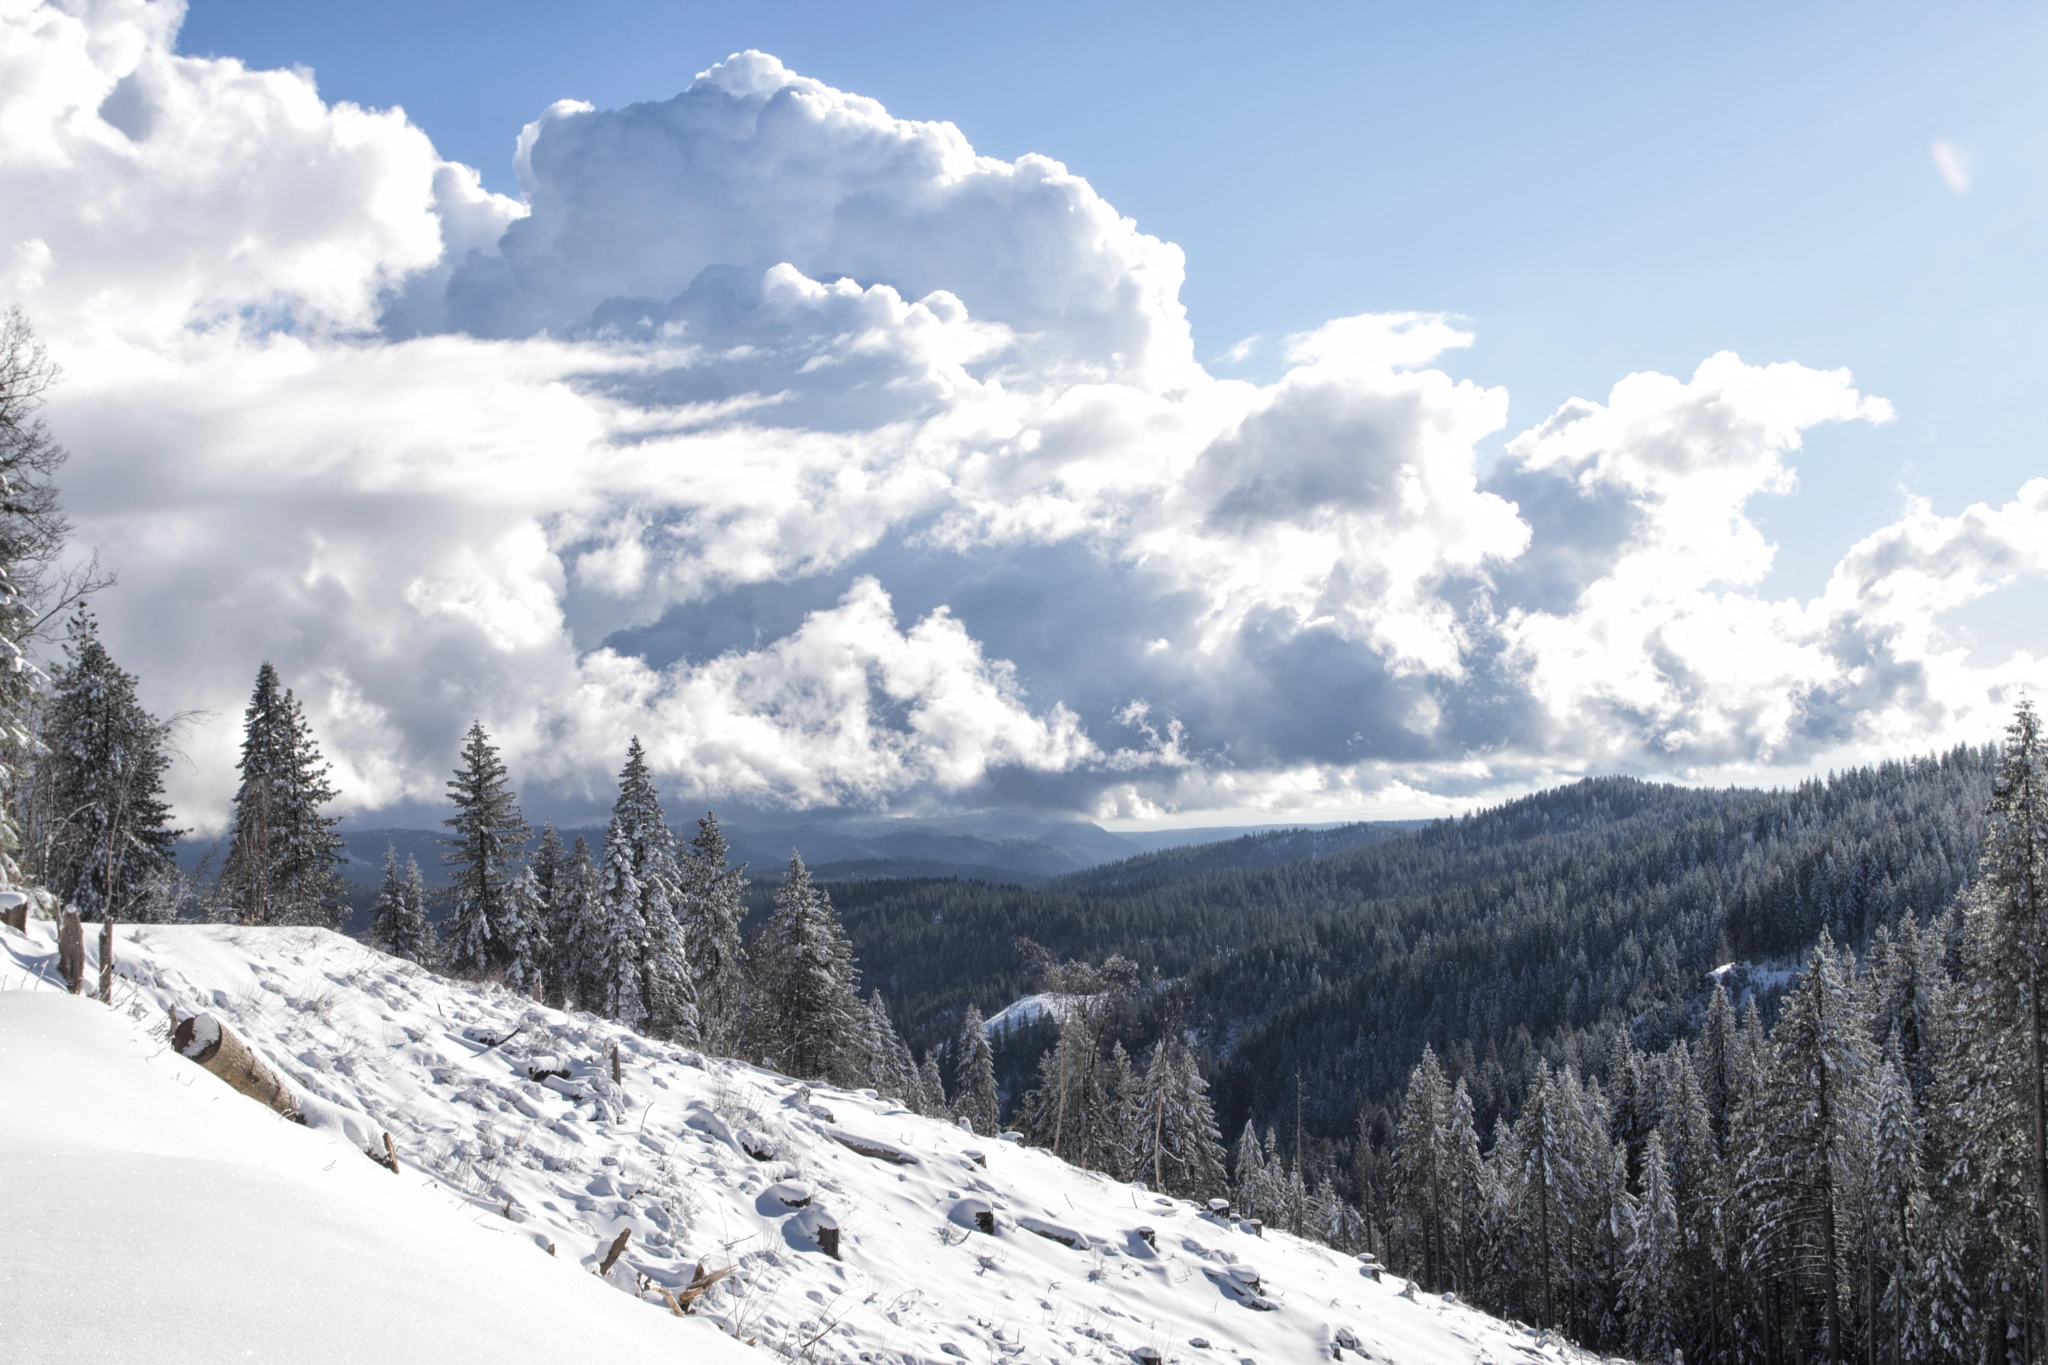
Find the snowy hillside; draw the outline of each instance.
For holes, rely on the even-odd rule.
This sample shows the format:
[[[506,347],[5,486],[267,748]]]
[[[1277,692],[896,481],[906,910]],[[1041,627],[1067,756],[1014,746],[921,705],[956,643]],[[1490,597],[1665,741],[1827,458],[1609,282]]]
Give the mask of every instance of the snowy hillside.
[[[43,1161],[98,1165],[99,1151],[67,1157],[61,1139],[120,1149],[137,1124],[153,1129],[168,1073],[211,1101],[223,1151],[257,1151],[268,1132],[302,1197],[338,1208],[369,1199],[462,1202],[477,1237],[532,1264],[524,1280],[495,1279],[489,1293],[441,1288],[450,1316],[494,1315],[525,1294],[557,1325],[587,1312],[589,1276],[622,1231],[632,1233],[609,1278],[622,1293],[606,1329],[719,1350],[706,1324],[794,1357],[843,1362],[1177,1361],[1192,1365],[1364,1358],[1403,1365],[1582,1359],[1566,1344],[1366,1272],[1352,1258],[1069,1167],[1044,1153],[943,1125],[866,1094],[807,1087],[745,1064],[703,1058],[585,1015],[548,1010],[504,991],[441,979],[324,930],[147,925],[121,929],[115,1012],[85,1001],[37,1002],[0,994],[11,1096],[41,1092],[91,1068],[50,1039],[74,1027],[120,1055],[37,1116],[12,1102],[0,1116],[0,1152],[39,1147]],[[105,1222],[89,1234],[33,1181],[0,1208],[12,1244],[52,1247],[51,1279],[76,1283],[120,1240],[121,1206],[144,1207],[152,1181],[179,1193],[160,1203],[205,1220],[208,1185],[185,1166],[133,1162],[101,1196]],[[210,1010],[257,1049],[300,1090],[311,1132],[273,1116],[165,1050],[140,1043],[175,1010]],[[267,1281],[347,1259],[348,1218],[295,1214],[236,1263],[262,1311],[290,1316],[293,1305],[263,1298]],[[2,985],[33,993],[56,990],[52,927],[33,923],[27,936],[0,928]],[[662,1296],[688,1286],[701,1270],[732,1269],[677,1322]],[[379,1148],[388,1131],[404,1169],[399,1180],[347,1149]],[[440,1244],[422,1235],[416,1251],[426,1278],[449,1276]],[[195,1227],[196,1256],[222,1276],[233,1257]],[[403,1227],[398,1213],[361,1205],[357,1222]],[[407,1240],[386,1230],[380,1257],[406,1257]],[[24,1071],[23,1050],[48,1056]],[[205,1147],[196,1130],[176,1142]]]

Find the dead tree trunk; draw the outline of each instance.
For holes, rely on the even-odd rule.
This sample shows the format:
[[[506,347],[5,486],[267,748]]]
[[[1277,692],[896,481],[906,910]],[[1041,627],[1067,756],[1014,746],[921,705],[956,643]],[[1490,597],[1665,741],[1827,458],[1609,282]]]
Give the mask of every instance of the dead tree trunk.
[[[58,948],[59,969],[67,990],[74,995],[83,993],[85,968],[82,924],[76,912],[67,909],[61,912]]]
[[[285,1117],[303,1122],[296,1095],[248,1045],[211,1014],[203,1013],[179,1022],[171,1038],[175,1050],[229,1084],[232,1088],[264,1104]]]

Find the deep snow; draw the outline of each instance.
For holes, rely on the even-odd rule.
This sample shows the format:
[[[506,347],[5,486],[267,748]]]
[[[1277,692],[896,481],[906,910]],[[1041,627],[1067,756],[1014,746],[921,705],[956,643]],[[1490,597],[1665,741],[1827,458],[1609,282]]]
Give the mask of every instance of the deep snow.
[[[918,1117],[869,1093],[805,1086],[743,1063],[703,1058],[587,1015],[548,1010],[504,990],[442,979],[327,931],[196,926],[122,927],[115,1003],[27,998],[55,990],[53,928],[34,923],[26,936],[2,929],[0,1028],[7,1036],[0,1139],[11,1190],[0,1211],[10,1246],[41,1249],[1,1269],[0,1340],[98,1344],[132,1317],[179,1324],[153,1359],[231,1358],[229,1350],[178,1355],[233,1318],[253,1351],[280,1331],[333,1352],[285,1351],[294,1358],[369,1358],[376,1353],[337,1345],[349,1329],[418,1335],[382,1358],[600,1359],[602,1334],[651,1340],[710,1363],[736,1348],[715,1330],[810,1360],[918,1365],[1051,1360],[1123,1365],[1151,1354],[1187,1365],[1255,1365],[1357,1356],[1404,1365],[1585,1359],[1565,1343],[1364,1271],[1352,1257],[1069,1167],[1046,1153]],[[306,1098],[311,1130],[286,1123],[169,1052],[160,1041],[171,1008],[213,1011],[260,1051]],[[685,1322],[652,1305],[702,1267],[734,1269]],[[590,1272],[619,1231],[633,1234],[605,1292]],[[405,1172],[397,1179],[360,1153],[390,1132]],[[176,1296],[210,1282],[223,1286],[204,1313]],[[543,1350],[542,1335],[583,1332],[576,1351]],[[149,1311],[115,1307],[140,1282]],[[838,1260],[820,1248],[820,1229],[838,1229]],[[16,1318],[23,1296],[52,1305]],[[610,1081],[611,1047],[617,1046],[623,1084]]]

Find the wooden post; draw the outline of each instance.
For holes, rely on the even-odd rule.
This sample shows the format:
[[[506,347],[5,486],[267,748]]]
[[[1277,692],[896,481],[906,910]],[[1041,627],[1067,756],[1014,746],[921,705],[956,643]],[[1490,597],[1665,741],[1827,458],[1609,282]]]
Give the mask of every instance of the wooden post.
[[[59,932],[59,969],[67,989],[72,994],[82,994],[84,986],[84,954],[82,924],[76,912],[66,909],[61,912]]]
[[[110,915],[104,918],[100,938],[99,997],[105,1005],[112,1005],[114,973],[114,923]]]

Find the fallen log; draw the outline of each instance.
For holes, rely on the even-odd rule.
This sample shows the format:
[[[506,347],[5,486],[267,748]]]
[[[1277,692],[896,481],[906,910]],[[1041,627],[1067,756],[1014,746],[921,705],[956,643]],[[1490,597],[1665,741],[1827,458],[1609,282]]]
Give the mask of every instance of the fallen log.
[[[294,1121],[304,1122],[297,1097],[287,1084],[242,1040],[210,1013],[202,1013],[179,1021],[171,1037],[174,1050],[228,1083],[231,1087]]]

